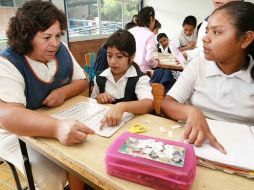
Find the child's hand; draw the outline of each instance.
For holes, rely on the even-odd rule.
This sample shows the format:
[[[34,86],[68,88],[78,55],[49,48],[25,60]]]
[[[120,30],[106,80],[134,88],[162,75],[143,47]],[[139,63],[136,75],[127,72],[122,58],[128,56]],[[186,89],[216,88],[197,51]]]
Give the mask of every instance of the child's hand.
[[[196,42],[192,42],[194,41],[190,42],[187,46],[187,49],[190,50],[194,49],[196,46]]]
[[[97,102],[103,104],[109,103],[113,103],[115,100],[110,94],[106,93],[103,93],[99,94],[96,98]]]
[[[61,90],[61,88],[58,88],[50,92],[50,94],[43,100],[42,104],[49,107],[54,107],[62,105],[64,103],[65,99],[66,98],[64,93]]]
[[[122,116],[124,112],[124,103],[118,103],[116,104],[109,110],[101,121],[101,124],[100,129],[101,129],[107,124],[109,126],[114,126],[118,125],[121,121]]]
[[[196,41],[191,41],[190,44],[194,47],[196,47]]]
[[[86,139],[88,134],[94,134],[94,131],[83,124],[75,120],[59,120],[58,122],[57,129],[55,134],[55,138],[57,138],[62,144],[67,145],[71,145],[83,143]]]
[[[184,133],[184,137],[187,141],[189,143],[193,144],[198,147],[202,145],[206,139],[207,140],[208,140],[212,146],[219,150],[221,152],[225,154],[226,154],[226,151],[223,146],[219,143],[215,137],[211,132],[206,121],[204,114],[199,110],[196,108],[192,107],[191,107],[189,112],[188,110],[188,115],[186,123],[186,127]]]

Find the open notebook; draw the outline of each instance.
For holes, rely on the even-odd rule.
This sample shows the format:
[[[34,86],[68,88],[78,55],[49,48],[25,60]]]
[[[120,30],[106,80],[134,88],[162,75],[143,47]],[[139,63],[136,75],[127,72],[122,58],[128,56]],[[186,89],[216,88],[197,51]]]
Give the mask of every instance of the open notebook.
[[[211,167],[222,170],[229,173],[236,173],[252,178],[254,178],[254,126],[249,126],[240,124],[224,122],[212,120],[207,119],[208,124],[210,129],[212,133],[222,145],[223,145],[227,152],[227,154],[223,154],[214,148],[206,141],[201,147],[195,147],[195,152],[199,160],[199,164],[206,166]]]
[[[96,103],[90,102],[81,102],[76,104],[71,107],[64,110],[56,113],[52,115],[54,117],[60,119],[75,119],[85,124],[90,128],[94,130],[96,134],[102,136],[106,137],[110,137],[128,121],[134,117],[134,115],[130,113],[124,112],[121,123],[119,125],[112,127],[105,126],[101,131],[99,128],[101,123],[100,122],[103,118],[104,116],[110,108]]]

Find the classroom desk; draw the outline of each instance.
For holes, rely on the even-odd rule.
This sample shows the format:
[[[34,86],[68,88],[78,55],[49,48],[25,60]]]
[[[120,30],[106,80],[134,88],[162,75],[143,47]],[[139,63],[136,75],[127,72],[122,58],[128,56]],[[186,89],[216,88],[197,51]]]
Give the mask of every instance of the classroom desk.
[[[157,68],[161,68],[173,70],[182,71],[183,69],[183,67],[175,61],[177,60],[175,58],[171,53],[156,53],[158,52],[154,53],[154,57],[159,59],[160,61],[160,62],[157,67]]]
[[[95,184],[96,189],[117,190],[149,190],[151,188],[131,182],[115,177],[111,176],[106,173],[106,168],[104,159],[105,157],[105,153],[109,145],[123,132],[129,129],[133,124],[148,122],[147,126],[149,127],[148,131],[144,135],[160,137],[161,138],[168,139],[167,133],[159,131],[159,127],[163,127],[166,129],[172,129],[173,135],[173,140],[178,140],[184,130],[181,128],[173,129],[170,127],[175,124],[175,122],[167,119],[147,114],[142,116],[136,116],[110,138],[106,138],[95,135],[89,136],[86,142],[82,144],[73,146],[65,146],[61,144],[56,140],[52,139],[41,138],[21,137],[21,139],[44,155],[64,168],[68,171],[78,174],[83,180],[91,184]],[[254,181],[240,176],[227,174],[221,171],[209,169],[198,165],[196,177],[191,190],[254,190]],[[89,99],[83,96],[79,96],[69,100],[62,106],[57,108],[47,109],[43,108],[38,111],[48,114],[52,114],[57,111],[59,111],[76,103],[82,101],[86,101]]]

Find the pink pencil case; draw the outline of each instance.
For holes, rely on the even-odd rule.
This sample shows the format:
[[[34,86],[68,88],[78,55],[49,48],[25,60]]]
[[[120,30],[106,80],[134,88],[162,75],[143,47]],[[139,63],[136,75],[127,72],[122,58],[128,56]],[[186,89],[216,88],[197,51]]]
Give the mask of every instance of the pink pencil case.
[[[189,190],[195,178],[196,168],[196,157],[192,145],[179,142],[172,141],[136,134],[126,132],[121,135],[111,144],[106,153],[106,168],[108,174],[118,177],[141,184],[160,190]]]

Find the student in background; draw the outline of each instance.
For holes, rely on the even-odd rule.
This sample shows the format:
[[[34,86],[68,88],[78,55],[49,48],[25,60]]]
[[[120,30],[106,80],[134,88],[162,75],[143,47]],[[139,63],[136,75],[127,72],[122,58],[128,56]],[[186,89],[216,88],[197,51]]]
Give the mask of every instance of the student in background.
[[[119,30],[110,36],[105,44],[106,49],[108,58],[109,68],[104,71],[98,76],[96,76],[95,81],[95,85],[91,97],[96,98],[97,102],[104,104],[109,103],[113,103],[114,105],[106,115],[102,121],[102,127],[106,124],[109,126],[113,126],[119,124],[120,121],[124,112],[128,112],[136,114],[143,114],[151,112],[153,108],[153,96],[151,92],[151,87],[149,81],[149,77],[145,75],[141,72],[139,68],[133,60],[136,50],[135,39],[131,33],[127,31],[123,30]]]
[[[179,43],[180,48],[179,49],[180,51],[191,50],[195,48],[196,46],[197,34],[195,30],[197,23],[196,17],[190,15],[190,16],[185,17],[185,18],[182,25],[183,29],[179,35],[178,37]]]
[[[234,1],[226,4],[215,10],[209,18],[207,29],[207,34],[203,37],[204,51],[204,57],[200,56],[188,64],[173,87],[168,93],[161,107],[167,117],[177,120],[186,121],[184,137],[189,143],[193,143],[196,146],[200,146],[207,140],[216,148],[225,154],[223,146],[218,142],[211,132],[205,118],[206,117],[217,120],[253,125],[254,121],[254,63],[253,59],[254,53],[254,20],[252,19],[254,14],[254,3]]]
[[[205,36],[206,32],[206,28],[208,21],[209,15],[208,17],[204,19],[202,23],[198,32],[198,36],[196,46],[197,47],[191,50],[187,50],[183,52],[182,52],[185,57],[186,58],[188,62],[192,60],[197,56],[199,55],[204,56],[203,51],[203,45],[202,38]],[[214,7],[215,9],[218,8],[223,5],[229,2],[234,1],[244,1],[242,0],[213,0]]]
[[[83,92],[87,86],[87,81],[83,71],[66,46],[61,43],[61,36],[67,27],[66,16],[56,7],[49,1],[28,1],[22,7],[18,9],[16,15],[10,19],[9,26],[7,33],[9,48],[0,52],[0,153],[0,157],[12,163],[24,174],[23,161],[18,141],[18,136],[44,137],[58,139],[62,144],[69,145],[79,144],[84,142],[88,134],[93,134],[94,132],[86,126],[75,120],[59,120],[34,111],[36,109],[45,106],[50,107],[54,107],[62,105],[66,99],[79,94]],[[84,189],[84,183],[76,177],[67,174],[65,170],[29,146],[27,146],[36,188],[40,190],[63,190],[68,178],[71,189]]]
[[[158,52],[161,53],[171,53],[170,49],[169,48],[169,40],[166,34],[165,33],[161,33],[157,35],[157,41],[159,42],[158,47]]]
[[[178,71],[171,70],[162,68],[155,68],[151,77],[150,82],[153,83],[159,83],[163,85],[164,87],[164,92],[167,93],[172,86],[173,86],[180,74]],[[169,42],[167,35],[164,33],[160,33],[157,37],[157,41],[159,41],[158,52],[161,53],[171,53],[171,52],[168,46],[168,40]]]
[[[96,75],[100,74],[103,71],[108,68],[107,55],[105,47],[105,46],[104,42],[101,47],[99,49],[96,56],[96,61],[95,59],[94,65],[93,67]]]
[[[159,61],[159,60],[154,58],[153,52],[157,51],[156,50],[156,44],[155,34],[151,31],[154,29],[155,19],[155,13],[153,8],[151,7],[144,7],[139,11],[138,16],[138,26],[135,27],[129,30],[133,35],[135,37],[136,45],[136,54],[134,60],[139,66],[142,72],[146,73],[148,69],[149,70],[150,70],[158,65]]]

